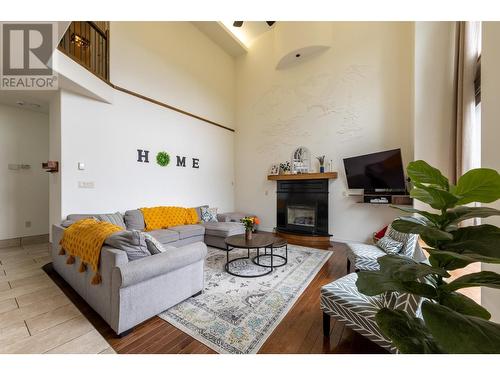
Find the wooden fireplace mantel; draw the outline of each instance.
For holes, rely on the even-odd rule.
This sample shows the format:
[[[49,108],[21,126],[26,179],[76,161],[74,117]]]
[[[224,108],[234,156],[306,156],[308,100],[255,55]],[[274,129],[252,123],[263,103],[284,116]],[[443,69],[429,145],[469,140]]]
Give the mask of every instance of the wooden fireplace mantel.
[[[266,176],[268,180],[307,180],[330,179],[337,179],[337,172],[328,172],[326,173],[310,173],[292,174],[270,175]]]

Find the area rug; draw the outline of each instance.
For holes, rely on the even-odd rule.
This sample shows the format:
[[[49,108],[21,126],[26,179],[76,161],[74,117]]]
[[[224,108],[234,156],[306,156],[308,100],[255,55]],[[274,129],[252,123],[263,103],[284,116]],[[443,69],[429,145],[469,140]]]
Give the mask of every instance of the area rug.
[[[288,263],[280,268],[276,268],[271,274],[255,278],[244,278],[232,276],[225,271],[226,252],[215,248],[209,248],[205,264],[205,288],[203,294],[189,299],[171,308],[158,316],[219,353],[256,353],[287,313],[331,255],[331,251],[288,245]],[[248,260],[241,260],[232,264],[231,270],[238,273],[245,272],[262,272],[263,268],[257,266]],[[231,259],[246,255],[248,250],[236,249],[230,252]],[[261,261],[262,265],[270,260],[264,257]],[[275,251],[284,256],[284,249]]]

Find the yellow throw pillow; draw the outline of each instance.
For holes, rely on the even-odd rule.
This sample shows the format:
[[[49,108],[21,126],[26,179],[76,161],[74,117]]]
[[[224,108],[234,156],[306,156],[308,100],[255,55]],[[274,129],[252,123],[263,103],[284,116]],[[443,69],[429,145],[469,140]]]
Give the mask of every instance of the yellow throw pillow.
[[[199,218],[195,208],[187,208],[186,211],[187,212],[186,219],[186,224],[196,224],[199,222]]]
[[[185,208],[181,207],[177,207],[159,206],[161,207],[141,208],[146,226],[145,230],[148,231],[159,229],[167,228],[173,226],[183,225],[186,223],[186,219],[187,213]]]

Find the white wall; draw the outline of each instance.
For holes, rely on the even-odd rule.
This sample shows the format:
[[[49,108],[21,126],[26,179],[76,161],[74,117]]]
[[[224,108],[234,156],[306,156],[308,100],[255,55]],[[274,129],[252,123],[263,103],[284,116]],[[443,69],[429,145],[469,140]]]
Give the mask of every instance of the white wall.
[[[415,126],[414,151],[416,160],[422,159],[441,170],[445,176],[451,178],[454,174],[454,166],[455,152],[453,138],[454,119],[453,115],[454,109],[454,64],[455,22],[415,22],[415,45],[414,66],[415,72],[414,76],[415,100]]]
[[[55,115],[50,118],[55,125],[60,120],[60,145],[56,127],[53,132],[54,141],[51,150],[56,158],[59,149],[61,164],[59,190],[54,179],[53,195],[56,200],[60,193],[60,208],[54,201],[53,212],[57,221],[71,213],[97,213],[121,211],[147,206],[162,205],[192,206],[206,204],[226,211],[234,209],[234,133],[105,86],[98,95],[108,98],[109,104],[63,89],[51,105],[54,112],[60,106],[60,119]],[[230,127],[234,124],[234,60],[189,22],[111,22],[110,73],[112,83]],[[94,86],[90,81],[95,79],[76,64],[68,80],[87,89]],[[167,151],[171,157],[170,166],[163,168],[156,164],[155,158],[158,151]],[[137,149],[150,150],[149,164],[137,162]],[[176,155],[187,156],[187,168],[175,167]],[[191,158],[200,158],[199,169],[190,168]],[[79,182],[91,182],[95,188],[79,188]],[[85,163],[85,171],[77,170],[78,161]]]
[[[233,210],[234,148],[233,133],[120,92],[115,93],[113,104],[107,104],[68,92],[62,91],[61,95],[62,151],[62,216],[72,213],[98,213],[122,211],[146,206],[165,205],[193,206],[207,204],[223,211]],[[158,151],[168,151],[172,160],[168,167],[161,167],[156,164],[155,157]],[[150,150],[149,164],[137,162],[137,148]],[[175,155],[187,156],[186,168],[175,167]],[[78,188],[78,181],[95,183],[95,189]],[[192,169],[190,160],[199,157],[199,169]],[[77,162],[85,162],[85,171],[77,170]]]
[[[54,161],[59,161],[59,173],[51,173],[49,177],[49,227],[50,229],[52,225],[61,223],[62,213],[62,199],[61,190],[62,172],[64,165],[61,161],[61,95],[59,91],[52,96],[49,107],[49,160]],[[50,240],[52,237],[52,232],[49,228]]]
[[[343,196],[346,187],[342,158],[362,154],[401,147],[405,164],[413,159],[413,94],[413,23],[401,23],[337,22],[332,24],[332,48],[318,56],[288,69],[274,70],[272,32],[268,32],[255,41],[247,55],[237,60],[237,121],[236,144],[236,205],[238,210],[252,212],[261,216],[263,229],[271,230],[276,224],[276,183],[265,179],[271,164],[291,159],[292,150],[301,145],[308,147],[314,156],[325,154],[328,160],[332,159],[340,177],[330,185],[330,232],[335,240],[367,240],[372,232],[391,222],[399,213],[387,207],[354,203],[356,199]]]
[[[49,184],[48,175],[41,167],[41,163],[47,160],[49,153],[49,123],[47,114],[0,104],[0,240],[48,233],[49,212],[48,195]],[[30,165],[30,169],[8,170],[8,164],[25,164]],[[25,227],[25,221],[31,221],[31,227]]]
[[[144,95],[180,108],[228,127],[234,128],[235,74],[235,60],[225,52],[190,22],[110,22],[110,76],[113,83]]]
[[[500,169],[500,149],[498,143],[500,139],[500,129],[499,125],[500,113],[500,107],[498,101],[500,97],[500,51],[498,47],[498,42],[500,39],[500,22],[483,22],[483,33],[481,65],[481,104],[482,110],[481,133],[481,159],[482,167],[495,168],[498,172]],[[500,291],[489,288],[482,288],[481,295],[481,302],[488,309],[492,315],[492,320],[500,323]],[[483,264],[481,269],[493,271],[500,273],[500,265],[495,265]],[[482,222],[489,223],[500,226],[500,217],[494,217]],[[486,205],[500,209],[500,202],[498,201],[493,204]]]

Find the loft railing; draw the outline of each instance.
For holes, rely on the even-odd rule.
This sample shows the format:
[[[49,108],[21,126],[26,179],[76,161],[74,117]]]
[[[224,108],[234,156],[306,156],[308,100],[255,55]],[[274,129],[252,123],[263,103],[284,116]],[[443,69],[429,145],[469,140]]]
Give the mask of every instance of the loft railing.
[[[103,21],[73,21],[63,37],[58,47],[59,50],[67,55],[91,72],[104,80],[109,81],[109,22]]]

